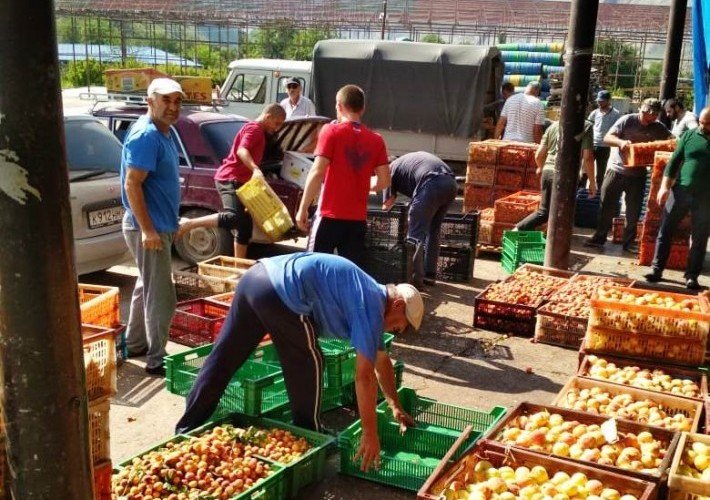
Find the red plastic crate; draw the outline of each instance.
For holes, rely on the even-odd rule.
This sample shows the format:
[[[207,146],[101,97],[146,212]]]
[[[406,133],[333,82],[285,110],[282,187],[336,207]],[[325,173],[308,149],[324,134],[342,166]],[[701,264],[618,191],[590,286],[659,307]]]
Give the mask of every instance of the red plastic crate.
[[[495,176],[495,185],[498,187],[509,187],[513,189],[522,189],[525,182],[525,167],[500,167],[496,169]]]
[[[464,213],[476,209],[483,209],[491,207],[493,203],[492,197],[493,193],[492,188],[488,186],[478,186],[471,183],[466,183],[464,191]]]
[[[517,223],[529,215],[537,210],[540,202],[540,194],[526,191],[520,191],[501,199],[496,199],[494,206],[494,218],[496,222]]]
[[[673,270],[685,270],[687,266],[687,262],[689,253],[689,248],[688,244],[678,244],[672,243],[670,254],[665,268]],[[639,253],[638,257],[640,266],[650,266],[652,263],[655,251],[655,242],[640,241]]]
[[[94,496],[94,500],[111,500],[111,490],[112,468],[112,464],[110,460],[93,465]]]
[[[203,298],[178,303],[170,328],[169,335],[170,340],[187,346],[196,347],[215,342],[229,309],[228,304],[221,305],[215,302],[210,302]]]

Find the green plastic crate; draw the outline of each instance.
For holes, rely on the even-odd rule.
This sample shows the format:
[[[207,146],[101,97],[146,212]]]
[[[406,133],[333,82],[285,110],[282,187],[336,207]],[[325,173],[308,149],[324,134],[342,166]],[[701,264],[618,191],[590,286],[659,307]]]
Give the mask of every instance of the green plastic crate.
[[[540,264],[544,263],[544,258],[546,241],[542,232],[538,231],[505,231],[503,235],[501,264],[505,271],[511,274],[523,263]]]
[[[252,426],[264,429],[278,428],[289,431],[296,436],[305,438],[313,447],[297,461],[289,464],[285,464],[274,461],[284,469],[285,480],[285,498],[294,498],[302,488],[323,479],[327,455],[330,448],[335,446],[336,441],[334,437],[271,419],[260,417],[254,417],[238,413],[234,413],[204,425],[190,432],[189,435],[198,436],[216,426],[224,424],[231,424],[237,427],[245,427]],[[275,460],[265,459],[272,462]]]
[[[251,415],[258,415],[272,410],[281,406],[288,401],[281,369],[272,365],[248,359],[243,366],[236,372],[223,394],[216,412],[218,416],[233,412],[241,412]],[[212,349],[212,344],[166,357],[166,387],[169,392],[183,396],[187,396],[195,382],[199,371]]]
[[[357,421],[340,434],[339,441],[341,456],[341,472],[353,476],[414,491],[420,488],[468,424],[474,426],[471,435],[452,459],[456,460],[467,449],[488,432],[505,414],[505,408],[495,407],[490,411],[485,411],[446,404],[418,396],[412,389],[401,388],[398,392],[401,405],[416,421],[417,427],[408,429],[403,436],[399,431],[399,425],[393,418],[388,404],[384,402],[377,406],[378,430],[382,452],[380,471],[361,472],[359,463],[352,461],[359,446],[362,433],[361,421]]]
[[[250,500],[254,499],[267,500],[281,500],[286,497],[286,493],[288,485],[288,478],[285,466],[274,461],[260,458],[263,462],[268,463],[271,468],[273,473],[256,483],[250,488],[239,494],[230,498],[230,500]],[[114,467],[114,474],[132,464],[135,458],[139,458],[148,453],[165,447],[168,442],[180,442],[192,438],[192,436],[186,435],[178,435],[154,445],[130,458],[123,461],[118,466]]]

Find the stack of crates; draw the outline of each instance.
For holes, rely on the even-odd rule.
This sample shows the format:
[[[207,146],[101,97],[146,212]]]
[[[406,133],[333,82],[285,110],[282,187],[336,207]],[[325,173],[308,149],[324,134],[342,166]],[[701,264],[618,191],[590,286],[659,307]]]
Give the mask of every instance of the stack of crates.
[[[112,468],[110,449],[109,417],[110,409],[110,399],[117,391],[117,331],[121,336],[121,345],[118,351],[122,357],[126,357],[124,330],[119,320],[119,289],[115,287],[79,284],[78,289],[82,324],[81,329],[87,396],[89,401],[88,412],[92,469],[94,480],[95,498],[103,500],[110,498],[110,479]]]
[[[657,151],[655,155],[650,180],[646,188],[644,208],[644,218],[640,229],[639,244],[639,264],[643,266],[651,265],[655,251],[656,241],[658,234],[663,211],[663,207],[658,205],[656,201],[658,191],[662,182],[664,171],[672,153]],[[686,269],[690,243],[690,233],[692,222],[689,213],[674,230],[669,257],[665,267],[671,269],[682,270]]]
[[[501,264],[503,268],[507,273],[511,274],[522,264],[543,264],[544,260],[546,240],[542,232],[538,231],[505,231],[503,239],[503,249],[501,259]]]
[[[234,412],[238,412],[253,416],[265,415],[280,420],[290,420],[290,407],[282,369],[276,348],[270,341],[260,345],[251,356],[233,376],[219,402],[214,418],[219,418]],[[356,354],[354,349],[347,341],[331,338],[321,338],[318,342],[324,358],[324,367],[321,408],[325,412],[354,402],[355,364]],[[191,390],[199,372],[213,348],[213,344],[209,344],[166,357],[166,388],[169,392],[182,396],[187,396]],[[390,334],[384,334],[385,350],[389,352],[394,336]],[[399,363],[394,366],[398,383],[401,384],[403,364]]]
[[[535,145],[531,144],[497,140],[488,140],[480,142],[470,142],[463,208],[464,213],[492,207],[495,201],[521,190],[540,191],[540,177],[536,172],[536,165],[534,159]]]
[[[442,223],[440,231],[440,253],[437,263],[436,280],[460,283],[469,283],[473,276],[480,215],[478,211],[461,214],[447,214]]]
[[[395,205],[391,210],[367,209],[367,227],[365,239],[366,254],[363,269],[379,283],[397,283],[409,281],[411,274],[411,260],[413,249],[408,250],[408,246],[406,242],[407,224],[407,207],[403,205]]]

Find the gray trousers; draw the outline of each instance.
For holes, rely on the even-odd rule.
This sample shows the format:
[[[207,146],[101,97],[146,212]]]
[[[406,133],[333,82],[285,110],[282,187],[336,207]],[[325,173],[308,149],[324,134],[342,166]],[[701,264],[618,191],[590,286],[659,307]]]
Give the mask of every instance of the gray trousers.
[[[176,304],[176,293],[172,278],[171,257],[172,233],[160,233],[163,249],[159,251],[145,250],[142,245],[141,232],[124,226],[123,231],[124,238],[137,266],[139,273],[132,295],[126,333],[126,339],[128,350],[133,353],[146,351],[147,362],[145,367],[152,368],[161,366],[166,352],[165,347],[167,343],[169,330]]]

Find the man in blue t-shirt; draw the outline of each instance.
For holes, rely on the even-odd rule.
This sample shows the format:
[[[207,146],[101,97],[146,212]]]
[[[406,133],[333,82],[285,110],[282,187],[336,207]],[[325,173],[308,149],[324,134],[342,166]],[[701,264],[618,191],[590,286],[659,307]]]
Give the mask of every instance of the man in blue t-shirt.
[[[146,355],[146,372],[152,375],[166,375],[163,363],[170,324],[175,310],[176,296],[171,273],[171,247],[174,235],[178,230],[180,196],[179,163],[177,150],[170,136],[170,126],[178,120],[184,94],[178,82],[167,78],[153,79],[147,90],[148,112],[137,120],[128,133],[124,143],[121,166],[122,200],[126,211],[123,222],[123,234],[129,249],[134,257],[139,273],[132,296],[126,338],[129,357]]]
[[[384,350],[383,332],[401,333],[410,326],[416,330],[420,327],[424,311],[422,298],[416,288],[408,284],[380,285],[349,260],[335,255],[320,253],[296,253],[261,260],[242,277],[225,321],[212,350],[205,362],[187,399],[185,412],[175,427],[178,434],[198,427],[213,414],[230,380],[255,349],[266,333],[270,334],[281,364],[295,425],[320,431],[320,406],[323,371],[323,357],[317,341],[319,336],[329,336],[348,340],[356,350],[355,384],[359,411],[363,427],[363,435],[358,453],[364,471],[379,460],[379,443],[375,411],[378,382],[397,420],[406,425],[413,425],[412,419],[402,409],[397,396],[392,361]]]

